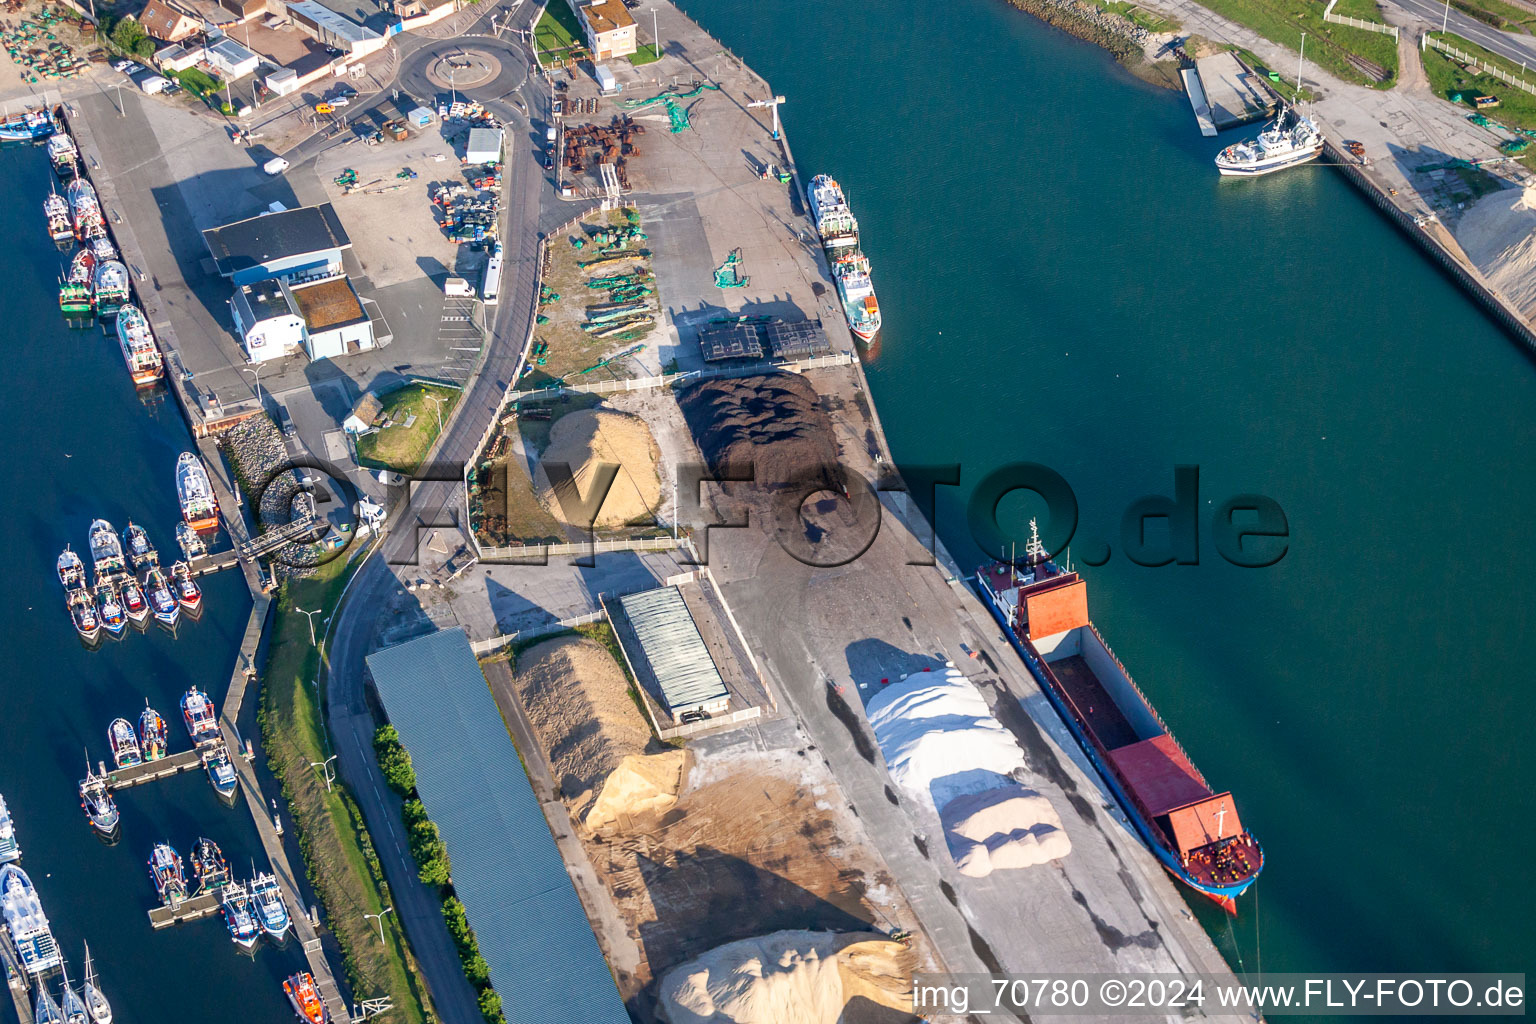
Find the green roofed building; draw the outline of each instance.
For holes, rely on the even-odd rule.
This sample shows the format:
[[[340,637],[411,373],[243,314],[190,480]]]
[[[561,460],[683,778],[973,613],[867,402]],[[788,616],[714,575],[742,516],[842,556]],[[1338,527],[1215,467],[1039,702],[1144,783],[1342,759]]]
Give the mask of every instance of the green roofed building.
[[[509,1024],[629,1024],[630,1019],[509,734],[464,631],[445,630],[374,653],[367,658],[369,672],[390,721],[411,756],[420,797],[448,848],[456,894],[464,905]]]

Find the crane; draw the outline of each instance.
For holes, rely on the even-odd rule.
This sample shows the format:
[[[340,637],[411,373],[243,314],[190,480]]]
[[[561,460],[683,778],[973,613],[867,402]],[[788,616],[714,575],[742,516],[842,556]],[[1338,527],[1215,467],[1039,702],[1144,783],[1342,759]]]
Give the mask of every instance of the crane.
[[[750,108],[772,108],[773,122],[772,136],[773,140],[778,141],[780,137],[780,126],[778,108],[785,101],[785,97],[781,95],[775,95],[770,99],[758,101],[751,101],[746,106]]]

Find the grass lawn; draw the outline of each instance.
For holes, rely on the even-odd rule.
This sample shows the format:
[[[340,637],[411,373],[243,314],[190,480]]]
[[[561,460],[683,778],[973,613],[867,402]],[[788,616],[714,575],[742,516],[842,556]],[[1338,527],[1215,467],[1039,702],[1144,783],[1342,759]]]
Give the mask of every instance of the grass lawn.
[[[1136,4],[1125,0],[1090,0],[1104,11],[1122,16],[1150,32],[1175,31],[1181,26],[1177,20],[1165,17],[1155,12],[1143,9]]]
[[[442,386],[414,383],[381,396],[384,414],[395,424],[357,438],[357,452],[359,463],[367,466],[394,470],[409,475],[415,471],[439,434],[438,406],[444,424],[461,394],[460,390]],[[429,396],[437,398],[438,402],[430,401]]]
[[[585,48],[585,39],[583,31],[574,11],[565,0],[551,0],[534,30],[535,44],[542,63],[545,56],[564,57],[571,48]]]
[[[1295,51],[1300,48],[1302,32],[1306,33],[1306,58],[1345,80],[1383,89],[1390,88],[1396,78],[1397,61],[1396,44],[1392,37],[1346,26],[1322,22],[1322,14],[1326,4],[1321,0],[1210,0],[1203,5],[1221,15],[1249,27],[1271,41]],[[1346,60],[1350,53],[1386,68],[1390,76],[1385,83],[1374,83]],[[1295,77],[1293,68],[1284,72],[1286,77]]]
[[[377,924],[363,916],[391,904],[387,885],[358,807],[339,782],[330,793],[311,762],[322,761],[330,754],[314,683],[320,676],[320,656],[310,644],[308,619],[293,607],[332,609],[350,575],[350,564],[342,557],[324,565],[313,578],[288,582],[280,593],[262,677],[260,719],[269,765],[282,783],[293,824],[297,827],[310,881],[323,905],[326,922],[338,941],[351,987],[360,999],[388,995],[394,1000],[393,1020],[407,1024],[422,1024],[429,1019],[429,998],[398,922],[392,914],[384,917],[385,944],[379,942]]]
[[[637,47],[637,52],[628,57],[629,62],[635,67],[641,67],[658,61],[661,55],[654,44],[642,44]]]
[[[1422,62],[1433,89],[1440,96],[1448,100],[1452,94],[1460,92],[1467,98],[1457,106],[1469,113],[1475,112],[1470,100],[1475,94],[1489,94],[1498,96],[1500,107],[1482,111],[1490,120],[1519,128],[1536,129],[1536,96],[1510,86],[1488,74],[1463,68],[1457,61],[1430,46],[1422,54]],[[1445,38],[1450,45],[1517,77],[1522,73],[1520,67],[1458,36],[1450,35]],[[1536,69],[1526,72],[1536,83]]]

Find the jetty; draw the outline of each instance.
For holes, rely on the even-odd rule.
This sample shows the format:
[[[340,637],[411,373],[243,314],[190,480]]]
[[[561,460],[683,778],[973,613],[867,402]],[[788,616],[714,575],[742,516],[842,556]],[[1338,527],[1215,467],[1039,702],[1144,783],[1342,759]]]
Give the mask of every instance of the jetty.
[[[178,900],[152,909],[147,913],[152,929],[159,930],[174,925],[197,920],[219,913],[221,904],[221,890]]]
[[[30,995],[30,980],[21,966],[8,933],[0,928],[0,960],[3,964],[8,986],[20,1024],[33,1024],[33,1010]]]
[[[190,771],[202,769],[202,751],[195,748],[129,767],[119,768],[107,773],[104,764],[98,764],[99,772],[106,776],[108,789],[115,791],[125,789]]]
[[[1234,53],[1223,52],[1196,60],[1194,69],[1183,69],[1181,73],[1190,101],[1203,136],[1214,136],[1219,131],[1273,117],[1278,106],[1275,95],[1265,82]]]

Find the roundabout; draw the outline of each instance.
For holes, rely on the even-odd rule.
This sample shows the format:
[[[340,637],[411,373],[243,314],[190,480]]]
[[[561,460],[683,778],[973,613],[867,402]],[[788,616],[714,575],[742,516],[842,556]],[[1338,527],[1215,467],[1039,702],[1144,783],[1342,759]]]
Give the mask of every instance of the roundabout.
[[[520,88],[528,79],[529,57],[523,45],[486,36],[471,36],[425,43],[404,57],[397,78],[399,86],[420,100],[431,100],[441,96],[454,95],[483,102],[501,99]]]

